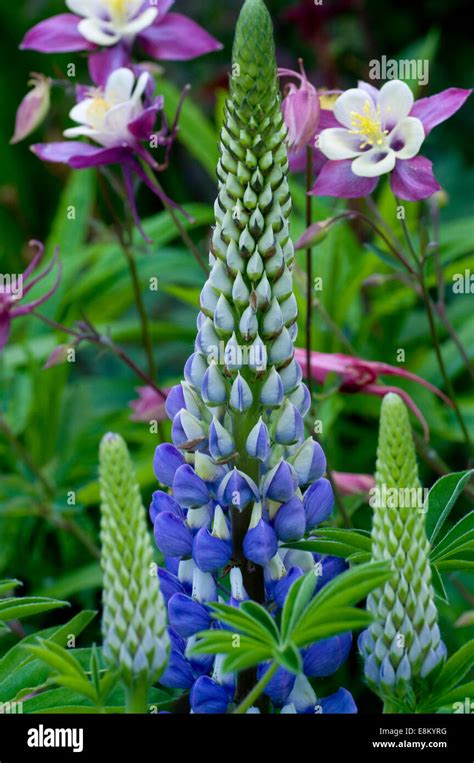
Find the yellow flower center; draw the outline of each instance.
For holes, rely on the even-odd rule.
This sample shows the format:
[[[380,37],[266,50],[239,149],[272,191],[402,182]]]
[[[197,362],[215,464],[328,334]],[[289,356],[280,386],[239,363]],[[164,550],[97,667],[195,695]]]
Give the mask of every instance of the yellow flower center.
[[[129,4],[129,0],[106,0],[106,5],[107,5],[112,19],[117,22],[123,22],[127,21],[128,17],[130,2]]]
[[[384,144],[384,137],[388,134],[388,130],[382,130],[381,123],[381,110],[379,105],[375,111],[370,101],[366,101],[364,106],[363,113],[351,112],[351,123],[352,127],[351,134],[363,136],[364,142],[359,146],[362,149],[369,145],[374,146],[380,146]]]
[[[90,91],[87,96],[91,98],[91,102],[87,110],[87,115],[93,125],[100,125],[103,121],[105,115],[111,107],[111,103],[105,98],[101,88]]]

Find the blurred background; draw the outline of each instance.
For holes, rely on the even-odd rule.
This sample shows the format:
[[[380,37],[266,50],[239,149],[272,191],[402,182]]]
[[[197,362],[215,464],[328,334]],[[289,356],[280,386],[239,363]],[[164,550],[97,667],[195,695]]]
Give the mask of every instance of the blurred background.
[[[29,317],[15,322],[12,336],[0,359],[0,575],[21,578],[26,591],[67,598],[78,608],[99,606],[97,446],[106,430],[120,431],[132,448],[146,506],[155,487],[151,461],[158,439],[147,421],[131,421],[131,405],[141,381],[113,355],[83,344],[75,360],[44,371],[44,363],[64,336]],[[58,246],[64,270],[60,288],[40,312],[67,327],[84,316],[123,347],[138,366],[144,367],[139,325],[127,268],[114,237],[106,208],[93,171],[70,172],[61,165],[43,164],[29,150],[29,141],[9,146],[18,104],[26,92],[30,71],[61,79],[70,60],[77,65],[77,81],[87,81],[86,61],[76,54],[50,56],[17,50],[23,35],[33,24],[65,9],[62,0],[19,0],[0,4],[0,95],[0,273],[21,273],[32,254],[26,243],[33,237],[46,242],[46,259]],[[429,59],[429,81],[424,89],[411,82],[418,98],[452,86],[470,88],[474,81],[470,4],[465,0],[398,0],[326,0],[316,8],[312,0],[267,0],[274,21],[279,65],[295,69],[302,56],[309,79],[320,88],[346,88],[367,77],[370,60],[382,57]],[[350,351],[362,358],[397,365],[397,350],[405,350],[404,368],[443,388],[423,309],[413,291],[393,277],[394,269],[366,244],[370,234],[344,225],[335,227],[314,253],[314,275],[324,278],[314,319],[313,349],[329,353]],[[168,194],[195,214],[192,240],[205,254],[213,212],[218,135],[230,64],[232,38],[241,0],[203,3],[177,0],[174,10],[190,16],[225,44],[222,52],[189,62],[164,63],[156,82],[171,117],[182,86],[193,86],[182,116],[180,138],[174,148],[170,168],[160,177]],[[141,190],[137,201],[153,245],[136,240],[139,273],[152,326],[160,387],[167,388],[180,380],[184,362],[192,349],[199,293],[203,275],[154,197]],[[436,176],[448,195],[441,212],[441,250],[449,315],[471,361],[474,355],[473,294],[453,295],[450,285],[456,273],[474,272],[474,142],[474,102],[469,101],[461,111],[431,134],[423,153],[434,161]],[[332,470],[373,474],[380,400],[372,396],[339,392],[336,377],[329,377],[323,389],[317,387],[317,416],[323,423],[322,439]],[[424,484],[430,486],[444,469],[458,471],[466,467],[466,451],[453,413],[426,389],[402,380],[399,385],[408,391],[430,424],[432,450],[421,447],[420,462]],[[462,643],[474,630],[458,624],[474,603],[472,577],[466,573],[446,578],[450,604],[439,602],[448,650]],[[474,395],[469,374],[452,340],[440,329],[443,353],[466,423],[474,430]],[[67,125],[74,93],[54,90],[51,112],[30,142],[57,140]],[[364,691],[366,711],[378,710],[377,701],[363,688],[355,657],[329,684],[351,688],[357,700]],[[370,529],[370,510],[364,495],[346,497],[344,506],[354,526]],[[303,233],[305,199],[302,178],[293,177],[293,236]],[[304,261],[295,273],[302,308],[299,345],[304,346]],[[383,185],[378,194],[379,211],[393,220],[393,201]],[[334,212],[334,200],[316,200],[314,217],[322,220]],[[158,292],[150,292],[146,286],[151,278],[158,277]],[[467,503],[460,500],[452,521],[465,510]],[[75,220],[68,219],[67,209],[74,205]],[[92,625],[88,639],[98,638]],[[413,423],[421,441],[421,431],[415,419]]]

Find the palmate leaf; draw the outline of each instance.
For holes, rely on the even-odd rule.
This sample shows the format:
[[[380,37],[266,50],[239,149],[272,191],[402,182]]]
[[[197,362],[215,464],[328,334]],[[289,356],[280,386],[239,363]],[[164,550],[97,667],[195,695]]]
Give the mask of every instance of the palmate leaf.
[[[283,547],[308,551],[312,553],[319,553],[328,554],[344,558],[351,558],[356,554],[359,562],[370,560],[371,550],[371,539],[370,534],[363,531],[325,527],[316,529],[314,538],[293,543],[288,543]]]
[[[270,617],[264,608],[254,602],[255,607],[248,607],[247,610],[243,610],[243,605],[237,608],[221,603],[211,605],[212,609],[218,616],[218,618],[223,624],[264,644],[271,642],[278,642],[278,631],[274,623],[268,623]],[[254,614],[260,610],[261,610],[257,618]]]
[[[471,640],[465,644],[454,654],[449,658],[436,678],[433,688],[435,694],[444,694],[455,687],[467,674],[474,666],[474,640]]]
[[[366,628],[372,622],[372,616],[364,610],[351,607],[342,607],[329,610],[325,610],[317,613],[317,619],[311,620],[304,620],[295,630],[292,635],[293,642],[300,648],[306,647],[320,640],[330,638],[339,634]]]
[[[293,630],[303,614],[305,609],[311,600],[317,584],[317,576],[311,572],[299,579],[292,585],[286,598],[281,617],[281,629],[282,637],[285,641]]]
[[[463,703],[467,699],[471,702],[474,695],[474,681],[461,685],[444,693],[431,697],[427,700],[418,708],[418,712],[422,712],[429,713],[445,709],[449,712],[453,712],[454,708],[453,705],[459,702]]]
[[[451,474],[441,477],[430,490],[426,500],[427,511],[426,516],[426,531],[431,544],[433,544],[456,501],[462,492],[467,483],[474,473],[473,469],[465,471]]]
[[[82,678],[87,681],[86,673],[71,653],[58,644],[38,639],[37,645],[28,645],[24,647],[35,657],[45,662],[50,668],[66,675]]]

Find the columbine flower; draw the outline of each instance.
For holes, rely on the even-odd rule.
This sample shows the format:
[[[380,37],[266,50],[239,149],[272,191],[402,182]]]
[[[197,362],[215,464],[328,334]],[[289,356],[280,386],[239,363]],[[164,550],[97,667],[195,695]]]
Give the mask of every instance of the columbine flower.
[[[320,112],[319,96],[315,88],[307,79],[302,60],[299,60],[301,73],[283,68],[278,69],[279,76],[287,76],[299,79],[300,83],[298,88],[294,83],[290,83],[282,103],[283,114],[288,130],[288,146],[290,151],[298,151],[310,144],[314,140],[319,122]]]
[[[314,379],[322,384],[329,373],[337,373],[341,378],[340,391],[348,393],[357,393],[372,394],[383,398],[388,392],[395,392],[402,398],[421,423],[427,441],[429,437],[429,428],[423,415],[410,396],[403,389],[378,383],[377,379],[381,375],[397,376],[414,381],[428,389],[435,394],[452,408],[452,403],[441,390],[424,379],[402,368],[395,367],[388,364],[376,361],[369,361],[348,355],[336,353],[330,354],[312,351],[310,360],[311,374]],[[296,349],[295,356],[301,364],[306,374],[306,351],[302,349]]]
[[[379,91],[371,85],[361,82],[357,88],[349,89],[338,98],[334,106],[334,126],[321,131],[317,141],[318,148],[329,161],[323,167],[312,190],[312,194],[352,198],[362,197],[372,193],[382,175],[391,173],[390,182],[393,193],[403,200],[414,201],[427,198],[440,189],[432,171],[432,163],[418,153],[431,129],[451,116],[462,106],[471,91],[451,88],[431,97],[421,99],[415,103],[413,95],[407,84],[395,79],[386,83]]]
[[[28,85],[33,87],[23,99],[17,111],[14,134],[10,141],[11,144],[16,144],[28,136],[39,126],[46,116],[48,112],[50,104],[50,98],[51,80],[42,74],[32,73]]]
[[[173,134],[165,136],[165,130],[153,133],[157,116],[163,107],[163,99],[159,97],[153,99],[147,94],[152,81],[149,72],[142,72],[137,79],[130,69],[123,67],[116,70],[108,77],[105,89],[99,87],[80,91],[80,100],[70,113],[70,117],[78,126],[66,129],[63,134],[69,138],[86,137],[97,143],[99,147],[81,141],[56,142],[32,145],[31,150],[44,161],[64,163],[76,169],[113,164],[121,165],[133,215],[137,225],[141,229],[135,203],[131,174],[136,173],[143,182],[161,199],[172,205],[176,206],[152,181],[144,171],[138,160],[142,160],[154,170],[160,170],[160,166],[141,143],[155,139],[156,145],[167,145],[173,138]]]
[[[10,333],[11,321],[15,318],[29,314],[51,297],[59,285],[61,273],[61,267],[55,253],[49,264],[41,274],[30,280],[30,277],[38,265],[44,253],[44,247],[39,241],[31,241],[30,245],[36,247],[37,251],[25,272],[17,277],[11,276],[8,280],[4,273],[0,285],[0,351],[5,347]],[[37,283],[48,275],[56,263],[58,264],[56,281],[53,286],[47,293],[33,301],[24,305],[18,304]]]
[[[148,422],[152,420],[161,421],[166,419],[165,402],[166,404],[166,391],[162,392],[150,386],[142,386],[136,388],[138,395],[138,399],[129,402],[129,404],[133,411],[130,417],[131,421]]]
[[[210,604],[222,596],[222,582],[228,575],[230,590],[226,599],[237,608],[252,595],[278,613],[294,580],[309,570],[321,571],[318,588],[344,569],[344,561],[281,548],[283,543],[298,539],[330,516],[334,503],[331,485],[323,476],[327,464],[320,445],[310,438],[304,439],[303,423],[310,401],[294,351],[297,311],[292,284],[294,252],[289,233],[291,202],[287,177],[286,130],[281,110],[269,15],[261,0],[247,0],[240,15],[234,50],[234,63],[241,76],[233,76],[220,143],[219,186],[209,279],[202,289],[195,351],[185,365],[184,380],[170,391],[165,409],[172,420],[172,444],[160,444],[156,450],[153,467],[158,480],[173,491],[156,490],[150,510],[156,544],[165,557],[165,569],[159,573],[167,598],[172,645],[171,660],[162,680],[169,687],[189,689],[192,712],[225,712],[235,696],[235,680],[222,674],[219,656],[212,666],[191,656],[196,634],[211,623]],[[311,652],[307,661],[310,676],[336,671],[348,651],[346,638],[343,649],[337,639]],[[277,703],[279,707],[288,700],[296,679],[282,673],[284,685]],[[222,341],[225,351],[219,363],[211,349]],[[297,693],[292,696],[297,710],[301,707]]]
[[[147,56],[164,60],[187,60],[220,49],[221,45],[201,27],[186,16],[168,12],[175,0],[66,0],[66,5],[72,13],[63,13],[41,22],[28,31],[21,45],[21,49],[31,49],[46,53],[73,52],[85,50],[94,51],[103,46],[106,51],[91,56],[90,64],[95,70],[104,67],[110,72],[110,61],[120,58],[122,66],[129,62],[132,45],[136,40]]]

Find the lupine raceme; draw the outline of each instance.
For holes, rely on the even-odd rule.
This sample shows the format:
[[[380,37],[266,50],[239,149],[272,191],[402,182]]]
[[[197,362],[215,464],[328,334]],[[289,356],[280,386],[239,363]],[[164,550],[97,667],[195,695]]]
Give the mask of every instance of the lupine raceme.
[[[365,676],[369,685],[384,700],[386,710],[399,710],[408,703],[412,711],[424,681],[433,677],[446,658],[446,648],[440,636],[429,557],[430,546],[425,529],[425,516],[416,457],[407,410],[399,395],[390,392],[384,399],[382,405],[376,468],[376,478],[372,541],[372,557],[374,561],[389,560],[394,570],[393,578],[368,596],[367,607],[374,617],[373,623],[359,637],[359,646],[365,661]]]
[[[195,347],[184,368],[184,380],[172,389],[165,404],[172,423],[172,443],[157,447],[154,462],[155,475],[164,489],[155,491],[150,511],[157,545],[165,558],[165,567],[158,572],[167,603],[172,647],[170,662],[160,682],[166,686],[188,690],[192,712],[223,713],[253,685],[266,666],[234,676],[223,674],[220,657],[191,655],[197,633],[212,623],[208,605],[221,595],[235,607],[249,597],[278,612],[293,581],[318,563],[321,571],[318,589],[345,567],[344,561],[281,548],[284,542],[299,540],[330,515],[333,508],[332,488],[325,475],[326,461],[321,446],[310,437],[305,439],[303,420],[311,404],[299,364],[294,357],[294,342],[297,332],[297,306],[292,284],[294,252],[289,230],[291,201],[287,177],[288,167],[285,126],[281,109],[271,19],[262,0],[246,0],[237,25],[230,88],[221,135],[215,219],[210,256],[210,273],[201,293]],[[317,698],[307,677],[331,675],[345,659],[351,647],[350,633],[317,643],[304,651],[304,674],[296,677],[280,668],[265,690],[275,705],[289,712],[314,712]],[[326,701],[327,712],[356,712],[352,697],[342,689]]]
[[[148,689],[159,678],[167,663],[169,651],[169,639],[166,628],[166,610],[163,598],[153,572],[153,551],[146,525],[146,515],[125,441],[118,435],[109,433],[103,437],[100,448],[101,528],[103,584],[103,618],[102,622],[104,659],[111,668],[117,669],[125,687],[128,712],[145,712]]]

